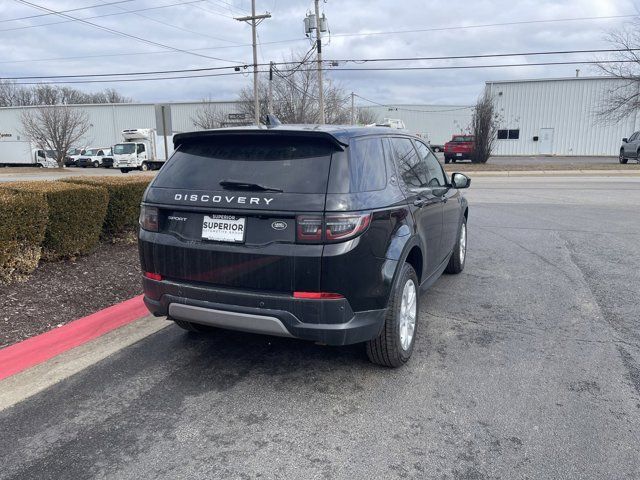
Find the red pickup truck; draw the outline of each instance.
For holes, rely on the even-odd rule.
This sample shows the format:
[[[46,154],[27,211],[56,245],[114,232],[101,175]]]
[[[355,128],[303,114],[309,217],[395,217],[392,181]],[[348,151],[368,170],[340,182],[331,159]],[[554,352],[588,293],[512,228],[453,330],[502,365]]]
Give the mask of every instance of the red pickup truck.
[[[445,163],[455,162],[458,160],[466,160],[464,159],[472,160],[474,155],[474,135],[463,135],[453,135],[451,140],[444,145],[444,153]]]

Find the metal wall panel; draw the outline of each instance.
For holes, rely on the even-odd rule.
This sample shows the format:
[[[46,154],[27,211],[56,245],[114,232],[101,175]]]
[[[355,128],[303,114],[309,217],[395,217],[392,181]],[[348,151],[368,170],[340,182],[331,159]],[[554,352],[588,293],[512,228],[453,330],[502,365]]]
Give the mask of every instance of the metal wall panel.
[[[486,87],[488,93],[492,96],[496,110],[500,117],[500,129],[519,129],[519,139],[496,140],[495,154],[500,155],[538,155],[544,151],[544,145],[541,141],[541,133],[548,133],[553,128],[553,140],[550,151],[552,155],[583,156],[600,156],[617,155],[623,137],[629,136],[638,126],[637,115],[632,115],[617,123],[602,121],[596,113],[606,104],[608,92],[621,85],[620,80],[600,77],[584,77],[579,78],[493,82],[487,82]],[[535,136],[539,137],[538,141],[534,141]]]
[[[387,106],[363,106],[358,109],[371,111],[377,115],[377,121],[381,121],[385,118],[397,118],[402,120],[408,130],[425,138],[434,144],[444,144],[454,134],[467,132],[471,121],[472,107],[461,105],[446,106],[440,105],[389,105]]]

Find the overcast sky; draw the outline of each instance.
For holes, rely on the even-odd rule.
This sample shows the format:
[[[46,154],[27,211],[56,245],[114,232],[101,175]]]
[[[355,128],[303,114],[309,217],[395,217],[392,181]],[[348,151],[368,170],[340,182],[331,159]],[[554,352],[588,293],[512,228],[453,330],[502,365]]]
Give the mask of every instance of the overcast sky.
[[[251,63],[250,27],[232,18],[249,14],[250,0],[133,0],[97,7],[118,0],[28,0],[34,4],[58,11],[93,6],[66,14],[101,26],[181,50],[177,52],[105,31],[93,26],[52,15],[19,20],[12,19],[43,14],[41,10],[14,0],[1,0],[0,5],[0,76],[93,74],[226,66]],[[476,27],[488,24],[590,17],[633,15],[638,12],[636,2],[625,0],[525,0],[428,1],[410,0],[399,1],[329,0],[320,5],[328,18],[331,32],[330,42],[323,50],[326,59],[463,55],[581,49],[606,48],[605,33],[629,22],[630,18],[607,19]],[[477,98],[486,80],[575,76],[575,68],[581,68],[581,75],[596,74],[592,66],[535,66],[485,69],[396,72],[328,72],[327,76],[348,90],[380,103],[469,104]],[[112,87],[140,102],[212,99],[217,100],[235,99],[239,88],[251,82],[252,76],[237,75],[203,78],[139,82],[74,85],[84,90],[97,90]],[[259,62],[279,61],[293,50],[304,52],[311,47],[303,32],[303,17],[314,6],[312,1],[280,0],[257,0],[257,13],[271,12],[272,17],[259,26]],[[591,54],[569,56],[413,62],[412,66],[485,64],[594,59]],[[418,32],[377,35],[361,35],[373,32],[394,32],[401,30],[431,30]],[[131,13],[124,12],[167,5],[167,7]],[[360,67],[371,66],[350,63],[338,67]],[[388,66],[410,65],[406,63],[384,63]]]

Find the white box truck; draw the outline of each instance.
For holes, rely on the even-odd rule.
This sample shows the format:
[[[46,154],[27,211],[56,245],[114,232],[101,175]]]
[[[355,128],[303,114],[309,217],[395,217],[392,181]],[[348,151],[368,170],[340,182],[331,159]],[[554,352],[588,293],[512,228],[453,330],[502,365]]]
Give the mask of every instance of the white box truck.
[[[35,148],[29,141],[22,141],[4,140],[0,142],[0,166],[31,166],[52,168],[56,168],[58,165],[51,151]]]
[[[157,141],[157,135],[155,129],[128,129],[122,131],[123,142],[113,146],[112,150],[113,168],[119,168],[123,174],[135,169],[143,171],[159,169],[164,164],[166,159],[160,159],[158,156]]]

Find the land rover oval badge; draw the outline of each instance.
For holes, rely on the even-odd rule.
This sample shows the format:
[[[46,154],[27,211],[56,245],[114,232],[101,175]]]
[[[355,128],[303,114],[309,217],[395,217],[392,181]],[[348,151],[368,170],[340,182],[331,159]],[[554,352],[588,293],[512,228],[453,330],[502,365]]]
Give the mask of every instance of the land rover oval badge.
[[[287,223],[283,221],[274,221],[271,225],[274,230],[283,230],[287,228]]]

